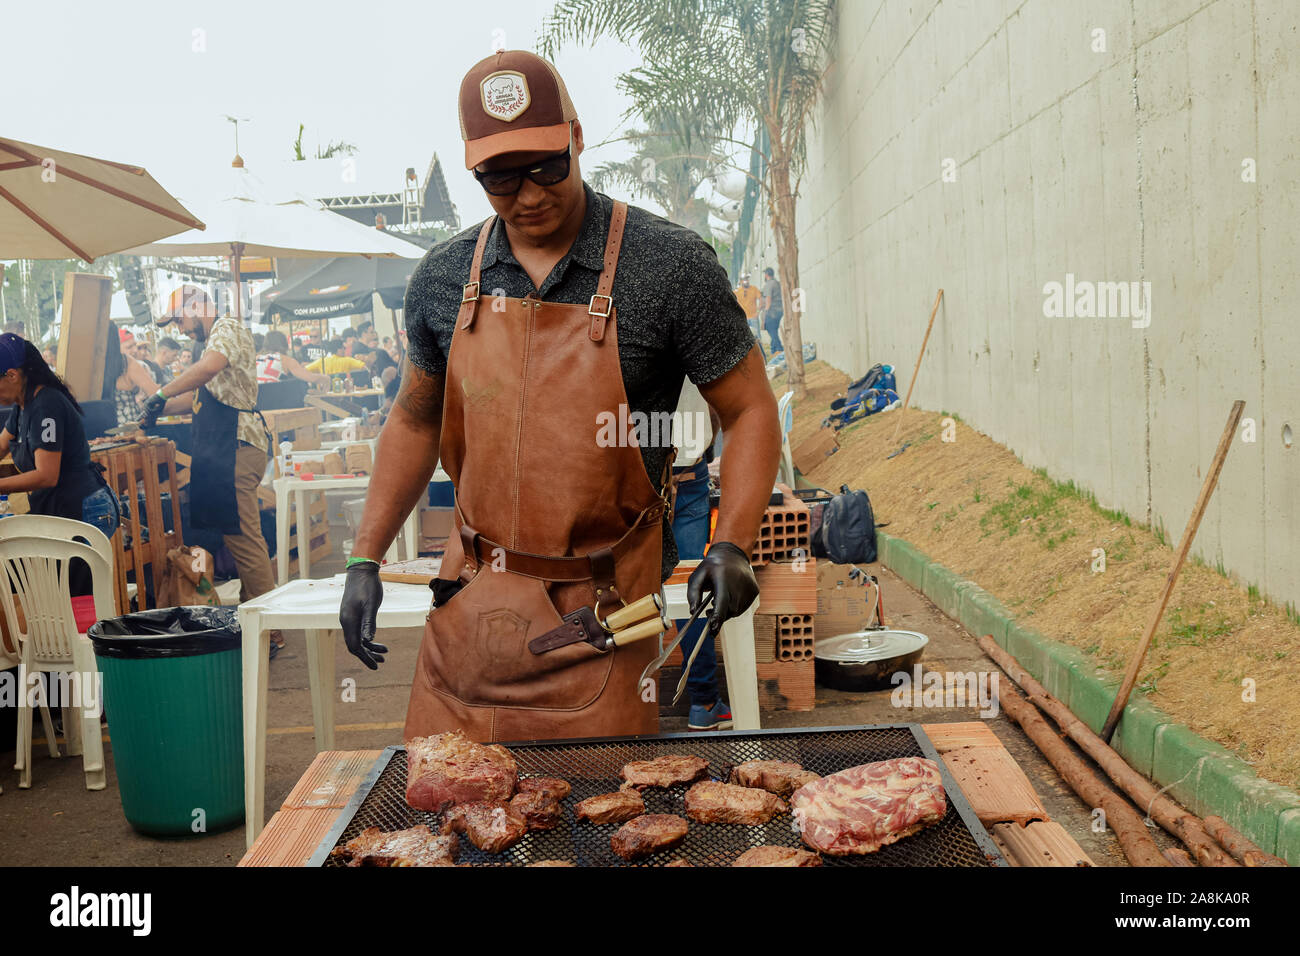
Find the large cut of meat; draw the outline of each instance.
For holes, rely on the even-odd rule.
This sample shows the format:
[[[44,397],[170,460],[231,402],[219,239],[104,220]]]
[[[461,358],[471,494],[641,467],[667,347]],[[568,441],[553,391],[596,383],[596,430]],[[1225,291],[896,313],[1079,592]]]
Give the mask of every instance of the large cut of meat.
[[[342,847],[334,849],[331,855],[347,859],[349,867],[372,866],[401,867],[453,866],[458,849],[458,839],[454,834],[442,836],[434,835],[426,825],[418,825],[404,830],[385,832],[376,827],[368,827]]]
[[[579,802],[574,809],[578,820],[586,819],[595,824],[623,822],[644,813],[646,808],[642,796],[638,791],[630,789],[621,789],[614,792],[591,797]]]
[[[637,860],[659,851],[678,846],[685,838],[689,825],[686,820],[678,816],[666,814],[647,814],[636,818],[624,824],[611,838],[611,847],[616,854],[626,860]]]
[[[547,830],[555,828],[561,821],[563,814],[560,804],[551,791],[543,789],[539,790],[521,791],[511,798],[510,805],[524,817],[530,830]]]
[[[407,803],[414,808],[437,812],[450,805],[478,801],[507,801],[514,792],[517,776],[515,759],[505,748],[498,745],[485,746],[472,741],[456,731],[424,737],[416,737],[406,743],[408,769],[406,792]]]
[[[464,833],[477,848],[488,852],[499,853],[516,843],[524,836],[528,829],[527,821],[521,813],[508,803],[497,801],[477,801],[454,806],[447,812],[442,828],[444,834],[455,832]]]
[[[803,840],[811,848],[835,856],[867,854],[942,820],[946,811],[946,800],[939,768],[932,760],[918,757],[902,757],[854,767],[816,780],[801,787],[791,797],[792,813]]]
[[[797,763],[772,760],[750,760],[742,763],[733,768],[729,779],[731,784],[762,789],[787,799],[793,791],[818,778],[818,774],[805,770]]]
[[[707,775],[708,762],[699,757],[688,755],[666,755],[645,761],[633,761],[623,767],[622,775],[629,785],[641,789],[653,787],[668,788],[676,785],[690,783]]]
[[[785,846],[766,845],[749,849],[734,861],[732,867],[807,867],[822,866],[822,861],[818,854],[798,848]]]
[[[571,785],[563,779],[552,777],[531,777],[518,779],[517,792],[522,793],[540,791],[548,792],[557,800],[562,800],[569,796],[571,789]]]
[[[708,824],[715,823],[758,825],[766,823],[775,815],[788,809],[787,804],[775,795],[764,790],[749,788],[712,780],[695,783],[685,794],[685,806],[687,815],[696,822]]]

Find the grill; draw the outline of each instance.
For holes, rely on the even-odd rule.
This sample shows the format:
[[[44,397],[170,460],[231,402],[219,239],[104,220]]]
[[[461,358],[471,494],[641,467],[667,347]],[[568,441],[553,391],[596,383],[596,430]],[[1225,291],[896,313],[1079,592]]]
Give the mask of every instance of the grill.
[[[823,857],[824,866],[1007,866],[919,724],[899,724],[836,728],[690,733],[638,738],[604,738],[507,744],[516,760],[520,776],[558,776],[572,783],[572,794],[564,800],[565,818],[555,830],[531,832],[502,854],[485,853],[462,838],[458,863],[522,865],[543,860],[565,860],[581,866],[663,865],[682,858],[697,866],[728,866],[746,849],[763,845],[803,846],[786,813],[761,826],[692,824],[682,845],[633,864],[614,855],[609,841],[619,824],[597,825],[575,819],[572,808],[581,799],[619,789],[621,768],[628,762],[677,753],[693,754],[709,761],[709,778],[726,781],[733,765],[753,758],[792,761],[822,775],[870,762],[905,756],[925,756],[939,764],[949,807],[943,821],[876,852],[856,857]],[[309,866],[339,866],[328,854],[372,825],[389,832],[425,823],[436,833],[443,815],[410,808],[405,801],[406,757],[404,747],[387,748],[313,855]],[[670,813],[684,816],[685,785],[667,789],[648,789],[643,795],[648,813]]]

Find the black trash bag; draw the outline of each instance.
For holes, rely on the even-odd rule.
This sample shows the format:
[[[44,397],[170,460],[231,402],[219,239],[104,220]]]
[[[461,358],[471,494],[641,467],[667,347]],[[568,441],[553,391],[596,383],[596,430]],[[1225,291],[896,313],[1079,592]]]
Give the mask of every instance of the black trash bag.
[[[131,659],[193,656],[221,652],[240,648],[242,639],[236,609],[231,607],[187,606],[149,610],[95,622],[87,632],[97,655]]]
[[[814,557],[827,558],[837,564],[871,563],[877,559],[877,545],[874,516],[867,492],[863,490],[850,490],[847,485],[841,485],[841,492],[821,507],[820,526],[814,529],[810,535],[811,550]]]

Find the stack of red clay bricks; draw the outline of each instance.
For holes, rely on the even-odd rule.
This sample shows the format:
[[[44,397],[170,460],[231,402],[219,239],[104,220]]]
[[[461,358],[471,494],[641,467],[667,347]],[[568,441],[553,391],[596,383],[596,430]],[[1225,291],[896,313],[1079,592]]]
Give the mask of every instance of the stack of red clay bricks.
[[[816,559],[809,557],[809,508],[782,485],[784,503],[767,508],[751,560],[759,586],[759,603],[754,620],[755,642],[760,708],[768,710],[811,711],[815,706],[813,620],[818,601]]]

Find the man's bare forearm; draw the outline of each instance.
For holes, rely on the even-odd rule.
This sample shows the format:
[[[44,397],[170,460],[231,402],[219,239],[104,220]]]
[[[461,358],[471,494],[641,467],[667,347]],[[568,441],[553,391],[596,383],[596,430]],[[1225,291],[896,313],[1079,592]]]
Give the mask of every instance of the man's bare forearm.
[[[354,556],[382,560],[406,517],[424,494],[437,463],[441,428],[444,379],[442,375],[432,375],[408,363],[399,393],[380,436],[363,516],[353,550]]]
[[[720,500],[718,520],[712,540],[732,542],[747,553],[751,551],[770,498],[778,467],[780,452],[780,433],[768,409],[760,407],[744,411],[729,427],[723,427],[725,446],[721,469],[721,485],[723,492]]]

